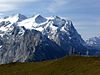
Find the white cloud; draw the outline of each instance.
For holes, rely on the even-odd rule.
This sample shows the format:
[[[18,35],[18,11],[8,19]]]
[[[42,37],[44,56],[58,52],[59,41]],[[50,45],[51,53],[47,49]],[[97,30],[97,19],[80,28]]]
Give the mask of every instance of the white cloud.
[[[15,6],[17,5],[9,4],[0,4],[0,12],[3,12],[13,10],[18,7]]]
[[[54,0],[53,3],[51,3],[48,7],[49,12],[55,13],[56,12],[60,9],[67,3],[69,2],[65,0]]]
[[[0,0],[0,10],[1,14],[3,12],[11,11],[17,9],[21,8],[19,7],[21,6],[25,3],[30,2],[35,2],[40,0]]]

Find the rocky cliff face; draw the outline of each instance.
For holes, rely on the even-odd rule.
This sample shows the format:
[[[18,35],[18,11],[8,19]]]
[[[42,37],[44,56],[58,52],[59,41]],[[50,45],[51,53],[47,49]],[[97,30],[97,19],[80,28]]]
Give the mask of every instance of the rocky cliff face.
[[[84,40],[83,40],[74,27],[71,21],[62,19],[59,17],[58,16],[49,18],[45,18],[40,15],[35,15],[34,17],[28,18],[20,14],[18,14],[16,15],[11,17],[0,19],[0,64],[8,63],[13,62],[21,62],[36,61],[40,61],[52,59],[56,59],[62,57],[66,55],[77,54],[82,55],[86,55],[87,50],[86,49]]]
[[[43,35],[42,34],[42,33],[37,31],[33,29],[32,30],[26,29],[23,27],[14,27],[14,29],[13,30],[9,32],[4,35],[2,36],[4,37],[0,37],[1,44],[0,45],[1,45],[0,52],[0,61],[1,65],[3,63],[18,62],[33,61],[39,61],[52,59],[61,57],[65,55],[66,55],[63,49],[62,49],[54,42],[50,40],[46,37]]]

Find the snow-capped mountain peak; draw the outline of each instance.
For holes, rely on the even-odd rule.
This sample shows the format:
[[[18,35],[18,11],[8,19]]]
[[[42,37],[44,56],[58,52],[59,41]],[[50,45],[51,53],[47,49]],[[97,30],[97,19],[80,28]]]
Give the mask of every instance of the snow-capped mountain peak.
[[[97,49],[100,50],[100,36],[98,37],[94,37],[90,38],[87,40],[86,41],[87,45]]]
[[[20,22],[26,19],[27,19],[27,17],[19,13],[15,15],[11,18],[16,18],[17,19],[16,22]]]
[[[18,26],[23,26],[27,29],[31,29],[38,28],[42,26],[48,22],[48,20],[40,15],[38,15],[40,14],[36,15],[30,18],[23,20],[23,21],[18,23]]]
[[[7,22],[8,21],[12,23],[20,22],[21,21],[27,19],[27,17],[23,15],[19,14],[15,14],[17,15],[6,17],[7,18],[2,18],[1,17],[0,22],[4,21]]]
[[[27,29],[33,29],[43,32],[47,31],[46,32],[49,30],[49,32],[54,32],[63,31],[67,32],[67,29],[68,31],[71,27],[72,29],[72,22],[68,20],[67,22],[66,20],[61,18],[57,16],[51,17],[46,17],[46,18],[42,16],[39,14],[36,15],[30,18],[24,20],[18,23],[18,26],[23,26]]]
[[[13,26],[16,26],[18,22],[22,22],[20,21],[27,19],[27,17],[23,15],[19,14],[15,14],[15,15],[4,18],[1,18],[0,21],[0,31],[4,31],[4,32],[13,28]]]

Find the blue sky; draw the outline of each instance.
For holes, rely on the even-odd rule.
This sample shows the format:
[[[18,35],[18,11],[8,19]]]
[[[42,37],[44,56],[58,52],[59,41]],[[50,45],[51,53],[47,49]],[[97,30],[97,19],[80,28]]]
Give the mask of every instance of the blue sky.
[[[20,13],[25,15],[27,16],[31,16],[36,14],[40,14],[44,16],[54,16],[56,15],[64,17],[67,19],[68,19],[72,20],[75,27],[81,36],[85,39],[96,36],[100,36],[100,0],[90,0],[92,1],[88,0],[0,0],[0,16],[16,14],[16,13]]]

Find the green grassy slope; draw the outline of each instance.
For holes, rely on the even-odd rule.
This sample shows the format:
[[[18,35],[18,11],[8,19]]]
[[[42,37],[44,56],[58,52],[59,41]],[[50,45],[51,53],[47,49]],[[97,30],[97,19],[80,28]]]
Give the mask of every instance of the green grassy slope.
[[[24,63],[16,63],[4,65],[0,65],[0,75],[100,75],[100,57],[84,57],[72,56],[70,57],[66,57],[56,60],[42,62],[38,62]]]

